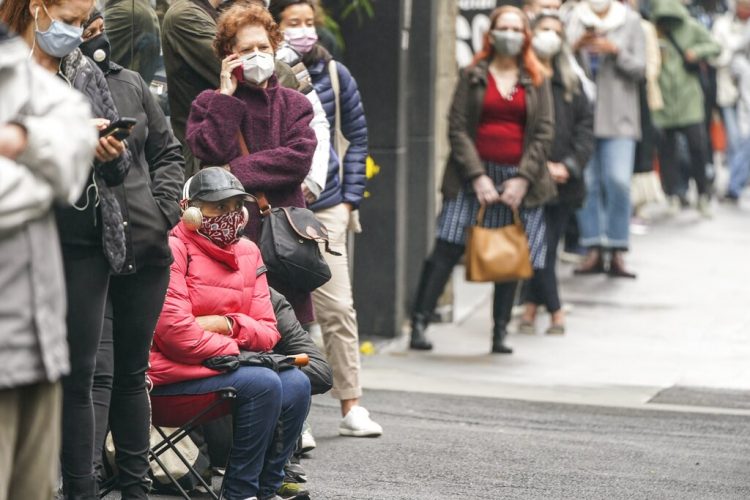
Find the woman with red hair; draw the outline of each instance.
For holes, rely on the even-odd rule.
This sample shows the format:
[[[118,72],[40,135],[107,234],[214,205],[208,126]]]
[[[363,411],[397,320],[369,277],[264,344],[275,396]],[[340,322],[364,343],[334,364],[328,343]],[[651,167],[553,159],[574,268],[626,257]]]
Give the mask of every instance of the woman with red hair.
[[[543,268],[546,250],[543,205],[555,196],[555,186],[545,165],[554,134],[552,98],[549,85],[531,48],[531,30],[526,16],[516,7],[502,6],[491,13],[491,30],[485,35],[483,50],[477,54],[471,66],[463,71],[455,92],[449,118],[450,155],[442,183],[443,205],[437,224],[437,241],[432,254],[424,264],[413,311],[410,348],[422,350],[433,349],[425,334],[429,319],[453,269],[464,253],[466,229],[475,221],[480,206],[487,206],[484,227],[501,227],[513,223],[513,211],[519,210],[528,236],[532,263],[535,268]],[[495,283],[493,311],[494,322],[492,352],[507,354],[513,352],[504,343],[516,288],[516,282]]]

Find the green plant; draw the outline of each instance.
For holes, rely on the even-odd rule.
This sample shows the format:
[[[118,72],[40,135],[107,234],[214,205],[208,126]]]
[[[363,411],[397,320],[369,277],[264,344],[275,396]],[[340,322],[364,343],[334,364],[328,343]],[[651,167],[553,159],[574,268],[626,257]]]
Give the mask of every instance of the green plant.
[[[340,10],[340,19],[345,20],[353,14],[356,15],[358,23],[361,24],[368,18],[374,18],[373,0],[338,0],[338,7]],[[345,44],[339,23],[330,14],[322,4],[321,6],[322,18],[324,27],[332,33],[342,48],[345,48]]]

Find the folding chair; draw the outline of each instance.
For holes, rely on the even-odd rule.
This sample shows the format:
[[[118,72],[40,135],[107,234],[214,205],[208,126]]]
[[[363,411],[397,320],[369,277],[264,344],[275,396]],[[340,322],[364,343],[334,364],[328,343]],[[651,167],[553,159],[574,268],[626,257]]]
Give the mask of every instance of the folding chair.
[[[235,388],[227,387],[208,393],[196,395],[150,395],[152,416],[152,425],[163,439],[149,450],[149,461],[157,463],[173,485],[185,500],[191,500],[190,496],[169,471],[163,462],[159,457],[168,450],[172,451],[186,467],[188,471],[206,490],[213,500],[220,500],[223,496],[225,475],[218,495],[214,492],[211,485],[207,483],[177,448],[176,444],[185,438],[198,426],[234,412],[234,402],[236,398]],[[114,489],[116,481],[116,477],[108,481],[100,490],[100,497],[103,497]],[[177,428],[174,432],[168,435],[163,431],[163,427]]]

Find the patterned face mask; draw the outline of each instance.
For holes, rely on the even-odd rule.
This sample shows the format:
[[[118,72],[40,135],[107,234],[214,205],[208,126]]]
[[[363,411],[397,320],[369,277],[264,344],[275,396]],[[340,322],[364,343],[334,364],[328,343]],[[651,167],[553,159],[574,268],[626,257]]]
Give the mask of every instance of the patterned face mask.
[[[219,247],[224,248],[237,242],[240,238],[240,232],[247,223],[247,210],[243,208],[242,210],[229,212],[215,217],[203,217],[201,226],[197,232],[207,238]]]

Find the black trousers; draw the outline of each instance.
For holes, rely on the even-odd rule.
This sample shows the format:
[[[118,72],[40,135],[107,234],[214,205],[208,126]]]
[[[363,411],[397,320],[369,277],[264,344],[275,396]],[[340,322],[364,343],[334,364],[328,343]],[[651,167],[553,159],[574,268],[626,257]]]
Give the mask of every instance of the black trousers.
[[[109,424],[112,433],[116,451],[116,462],[123,499],[145,499],[149,488],[147,476],[150,422],[150,406],[146,384],[146,372],[148,368],[149,353],[155,327],[163,305],[170,275],[168,267],[144,267],[133,275],[112,276],[107,297],[107,308],[101,342],[96,357],[96,367],[93,386],[93,397],[96,420],[95,467],[101,467],[103,445]]]
[[[433,313],[439,299],[451,275],[454,268],[459,262],[465,251],[465,246],[451,243],[441,240],[437,240],[432,253],[429,258],[425,261],[420,279],[420,285],[413,312],[427,318]],[[517,282],[508,282],[504,283],[496,283],[493,300],[493,317],[496,327],[504,328],[510,320]]]
[[[547,250],[544,269],[535,270],[533,278],[524,286],[525,302],[545,306],[550,313],[554,313],[560,310],[561,306],[559,295],[556,271],[557,253],[558,244],[565,233],[570,214],[574,213],[574,208],[570,205],[561,203],[545,206]]]
[[[703,122],[687,126],[663,129],[662,136],[659,147],[660,172],[664,191],[669,196],[676,196],[680,194],[681,175],[677,150],[677,134],[683,134],[688,144],[690,160],[690,177],[695,181],[698,192],[702,195],[708,193],[708,185],[706,175],[707,147],[706,131]]]
[[[68,305],[66,322],[71,371],[63,380],[62,440],[61,465],[64,489],[69,499],[89,499],[96,494],[96,483],[93,472],[92,462],[94,446],[94,414],[92,402],[92,387],[96,356],[102,330],[106,298],[110,277],[110,268],[101,247],[94,246],[62,245]]]

